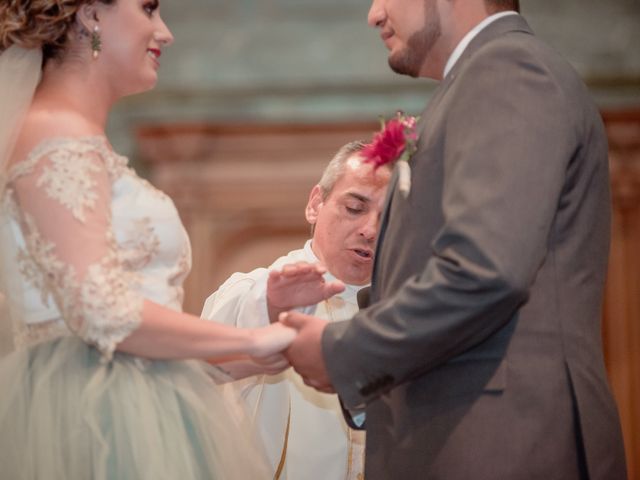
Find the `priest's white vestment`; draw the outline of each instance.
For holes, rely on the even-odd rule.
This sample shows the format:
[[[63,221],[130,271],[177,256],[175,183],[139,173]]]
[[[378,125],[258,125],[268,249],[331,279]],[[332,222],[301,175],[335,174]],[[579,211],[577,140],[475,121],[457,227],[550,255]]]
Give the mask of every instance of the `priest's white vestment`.
[[[291,480],[324,480],[363,479],[364,432],[351,430],[345,423],[338,398],[335,394],[323,394],[305,385],[302,378],[290,368],[280,374],[272,376],[261,375],[233,382],[225,388],[233,388],[248,404],[252,413],[277,478]],[[311,241],[307,241],[303,249],[293,251],[275,261],[269,268],[259,268],[247,273],[235,273],[215,292],[206,301],[202,314],[203,318],[240,327],[257,327],[269,324],[266,302],[266,283],[269,269],[279,269],[284,265],[301,261],[314,263],[318,261],[311,248]],[[358,309],[356,295],[361,286],[347,285],[345,291],[317,305],[300,309],[305,313],[315,315],[330,321],[349,320]],[[336,279],[328,272],[325,277],[328,282]]]

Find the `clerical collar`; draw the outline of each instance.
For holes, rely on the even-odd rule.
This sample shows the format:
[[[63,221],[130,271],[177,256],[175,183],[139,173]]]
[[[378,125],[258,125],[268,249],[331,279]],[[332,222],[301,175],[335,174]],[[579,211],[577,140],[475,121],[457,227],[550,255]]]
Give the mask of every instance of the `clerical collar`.
[[[518,15],[518,13],[514,11],[504,11],[489,16],[468,32],[458,44],[450,56],[445,66],[443,77],[446,77],[469,44],[482,30],[492,23],[500,18],[512,15]]]

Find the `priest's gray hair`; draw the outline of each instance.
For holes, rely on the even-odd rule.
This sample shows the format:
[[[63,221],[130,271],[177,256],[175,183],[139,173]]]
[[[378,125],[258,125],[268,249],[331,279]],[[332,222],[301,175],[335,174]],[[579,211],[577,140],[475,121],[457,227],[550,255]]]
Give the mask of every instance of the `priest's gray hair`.
[[[331,192],[336,183],[341,177],[344,174],[346,162],[355,154],[361,151],[368,143],[358,140],[347,143],[341,147],[326,167],[320,180],[318,183],[322,191],[323,200],[325,200]]]

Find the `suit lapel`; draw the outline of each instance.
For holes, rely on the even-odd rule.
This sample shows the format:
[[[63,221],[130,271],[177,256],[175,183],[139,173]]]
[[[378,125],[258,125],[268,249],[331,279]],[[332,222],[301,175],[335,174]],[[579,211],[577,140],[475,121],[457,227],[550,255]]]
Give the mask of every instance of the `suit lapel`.
[[[391,207],[396,198],[400,194],[397,190],[398,176],[398,169],[394,168],[392,176],[390,180],[383,210],[381,218],[372,273],[372,279],[371,292],[372,298],[376,298],[377,292],[376,286],[380,267],[380,254],[386,231],[389,224]],[[420,115],[420,118],[416,128],[420,135],[418,142],[418,146],[424,142],[425,126],[431,113],[440,102],[451,83],[447,78],[437,87],[430,101]],[[411,165],[412,156],[408,161]],[[420,151],[419,146],[416,155]]]

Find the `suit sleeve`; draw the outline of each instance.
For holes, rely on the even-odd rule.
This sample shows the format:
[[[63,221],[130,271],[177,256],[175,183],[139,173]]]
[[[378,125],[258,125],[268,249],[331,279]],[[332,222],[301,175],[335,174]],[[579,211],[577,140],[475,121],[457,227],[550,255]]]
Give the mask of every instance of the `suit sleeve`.
[[[367,403],[397,385],[424,374],[480,344],[508,323],[516,311],[528,299],[528,291],[547,252],[546,247],[563,186],[566,170],[576,148],[575,128],[566,112],[571,110],[557,80],[534,51],[503,43],[497,46],[487,45],[468,61],[456,82],[445,95],[456,95],[447,105],[444,122],[443,157],[444,170],[442,204],[444,222],[430,246],[432,253],[421,272],[408,278],[397,292],[357,314],[352,321],[328,326],[323,337],[323,349],[328,369],[334,385],[348,407]],[[413,188],[420,188],[419,179],[413,179]],[[401,250],[402,245],[385,246]]]

